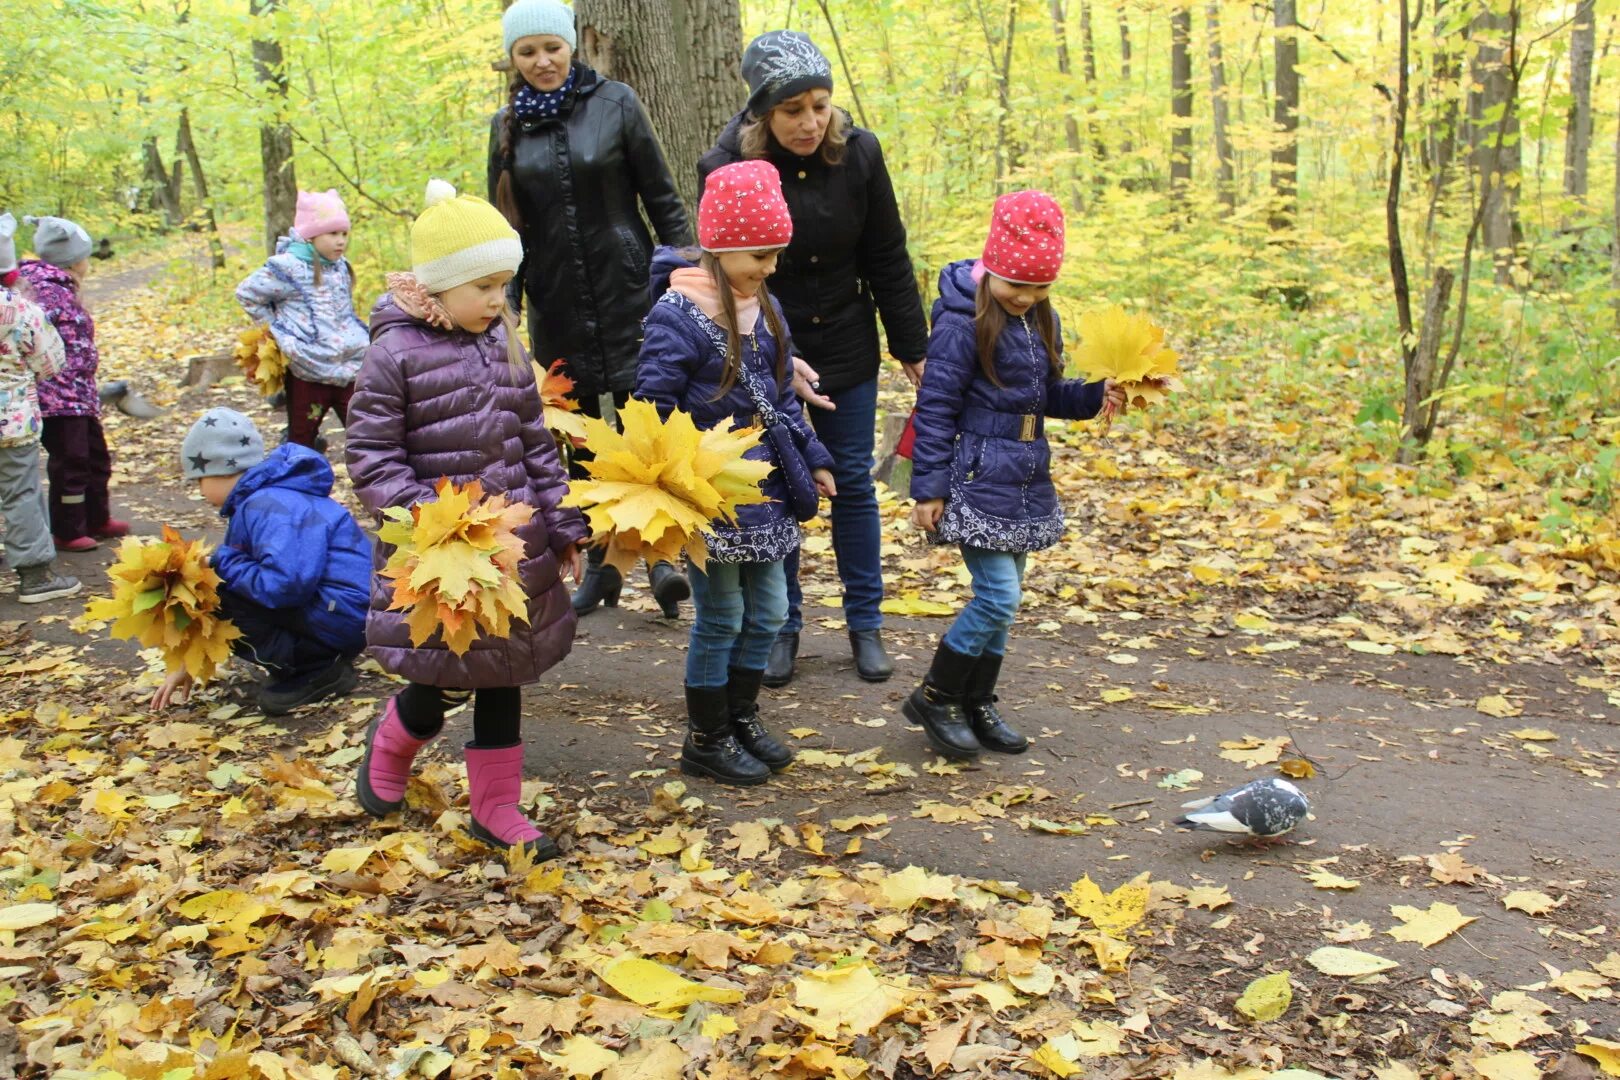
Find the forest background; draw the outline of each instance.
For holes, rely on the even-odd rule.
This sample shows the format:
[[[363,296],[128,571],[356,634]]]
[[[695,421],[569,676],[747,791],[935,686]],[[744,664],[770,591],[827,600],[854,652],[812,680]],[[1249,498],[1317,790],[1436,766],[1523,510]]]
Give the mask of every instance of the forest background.
[[[1353,4],[1155,0],[773,0],[580,0],[582,56],[641,91],[689,200],[694,160],[745,96],[736,67],[742,41],[771,26],[806,29],[835,59],[839,102],[883,138],[926,296],[942,264],[976,252],[990,201],[998,191],[1034,185],[1059,194],[1071,210],[1070,256],[1058,303],[1067,315],[1107,301],[1147,310],[1167,325],[1189,371],[1190,387],[1162,418],[1183,425],[1246,423],[1277,437],[1282,467],[1305,471],[1322,451],[1377,482],[1433,490],[1474,475],[1523,486],[1522,531],[1582,553],[1595,569],[1620,567],[1614,517],[1620,453],[1614,332],[1620,305],[1615,158],[1619,70],[1615,0],[1387,0]],[[0,67],[0,207],[70,215],[119,246],[178,252],[176,238],[214,254],[212,274],[177,258],[167,315],[207,334],[239,322],[229,288],[290,219],[294,188],[338,188],[353,210],[361,294],[380,292],[383,271],[406,265],[408,224],[430,175],[482,192],[489,117],[505,98],[494,0],[409,0],[385,7],[348,1],[28,2],[11,5]],[[1396,458],[1417,468],[1382,471]]]

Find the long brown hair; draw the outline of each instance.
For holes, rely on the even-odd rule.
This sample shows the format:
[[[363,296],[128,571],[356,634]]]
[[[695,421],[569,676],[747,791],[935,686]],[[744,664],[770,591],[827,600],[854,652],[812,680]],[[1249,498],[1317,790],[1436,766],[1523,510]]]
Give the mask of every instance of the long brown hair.
[[[709,274],[718,292],[727,334],[727,348],[721,382],[713,400],[718,400],[729,392],[738,379],[742,362],[742,333],[738,326],[738,314],[734,292],[718,258],[707,251],[682,254],[698,256],[699,266]],[[788,345],[786,333],[764,282],[759,287],[758,296],[769,331],[776,343],[777,357],[776,379],[779,387],[786,377]]]
[[[998,387],[1005,387],[996,370],[995,357],[996,346],[1008,322],[1007,312],[990,292],[990,275],[987,271],[979,280],[975,296],[975,334],[980,367],[986,378]],[[1049,299],[1042,299],[1031,307],[1037,331],[1046,349],[1052,378],[1060,378],[1064,372],[1055,316]]]
[[[499,130],[499,150],[501,161],[501,170],[497,181],[494,201],[496,206],[514,229],[521,232],[524,226],[521,212],[516,199],[512,175],[513,145],[515,141],[517,118],[515,103],[517,93],[525,83],[525,78],[514,68],[509,77],[507,92],[507,105]]]
[[[769,111],[764,116],[756,117],[750,114],[741,125],[738,132],[739,148],[744,158],[749,160],[765,158],[772,149],[782,149],[770,131]],[[842,162],[846,154],[848,138],[852,123],[847,113],[835,107],[817,154],[825,164],[835,166]]]

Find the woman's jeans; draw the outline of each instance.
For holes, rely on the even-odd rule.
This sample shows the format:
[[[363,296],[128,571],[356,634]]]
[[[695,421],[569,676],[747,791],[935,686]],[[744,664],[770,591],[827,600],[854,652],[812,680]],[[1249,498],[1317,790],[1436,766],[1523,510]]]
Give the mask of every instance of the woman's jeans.
[[[843,607],[848,630],[871,630],[882,626],[881,605],[884,591],[881,560],[882,531],[873,477],[877,396],[877,378],[828,395],[838,407],[831,412],[806,403],[802,406],[817,436],[833,457],[833,472],[838,494],[831,499],[832,544],[843,589]],[[797,551],[785,561],[788,607],[785,630],[797,633],[803,628],[802,593],[799,584],[799,555]]]
[[[1028,554],[1002,552],[962,545],[961,552],[972,579],[973,597],[958,615],[942,640],[943,644],[959,654],[974,657],[986,654],[1005,655],[1008,639],[1021,599],[1021,585]]]
[[[688,565],[695,614],[689,640],[685,684],[690,687],[715,688],[728,686],[730,670],[762,671],[767,665],[770,650],[787,614],[787,596],[783,562],[723,564],[709,560],[704,571]]]

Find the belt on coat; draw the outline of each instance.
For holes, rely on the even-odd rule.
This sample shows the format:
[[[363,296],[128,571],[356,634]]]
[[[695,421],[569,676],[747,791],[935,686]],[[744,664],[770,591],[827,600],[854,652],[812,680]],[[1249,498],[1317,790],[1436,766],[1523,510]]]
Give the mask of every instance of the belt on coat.
[[[963,410],[958,423],[959,430],[983,436],[1029,442],[1042,436],[1044,429],[1044,417],[1040,414],[1016,414],[985,408],[971,406]]]

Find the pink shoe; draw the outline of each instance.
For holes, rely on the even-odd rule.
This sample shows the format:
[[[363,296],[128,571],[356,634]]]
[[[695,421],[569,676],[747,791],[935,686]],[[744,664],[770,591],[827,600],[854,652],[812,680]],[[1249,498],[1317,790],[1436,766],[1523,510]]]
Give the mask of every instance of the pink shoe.
[[[365,754],[360,764],[356,784],[356,796],[362,807],[372,816],[383,817],[403,809],[406,789],[414,759],[419,750],[438,733],[422,739],[412,735],[404,726],[399,717],[395,698],[390,698],[381,713],[368,730]]]
[[[95,539],[86,535],[67,539],[59,537],[54,538],[54,544],[57,551],[78,553],[96,549],[100,546]]]
[[[521,845],[537,862],[559,857],[561,850],[522,813],[517,804],[521,796],[523,754],[521,742],[504,747],[486,748],[467,744],[465,753],[469,782],[470,832],[473,837],[498,849]]]
[[[97,538],[106,539],[120,538],[128,535],[131,530],[131,524],[125,521],[109,518],[106,522],[90,530],[92,535]]]

